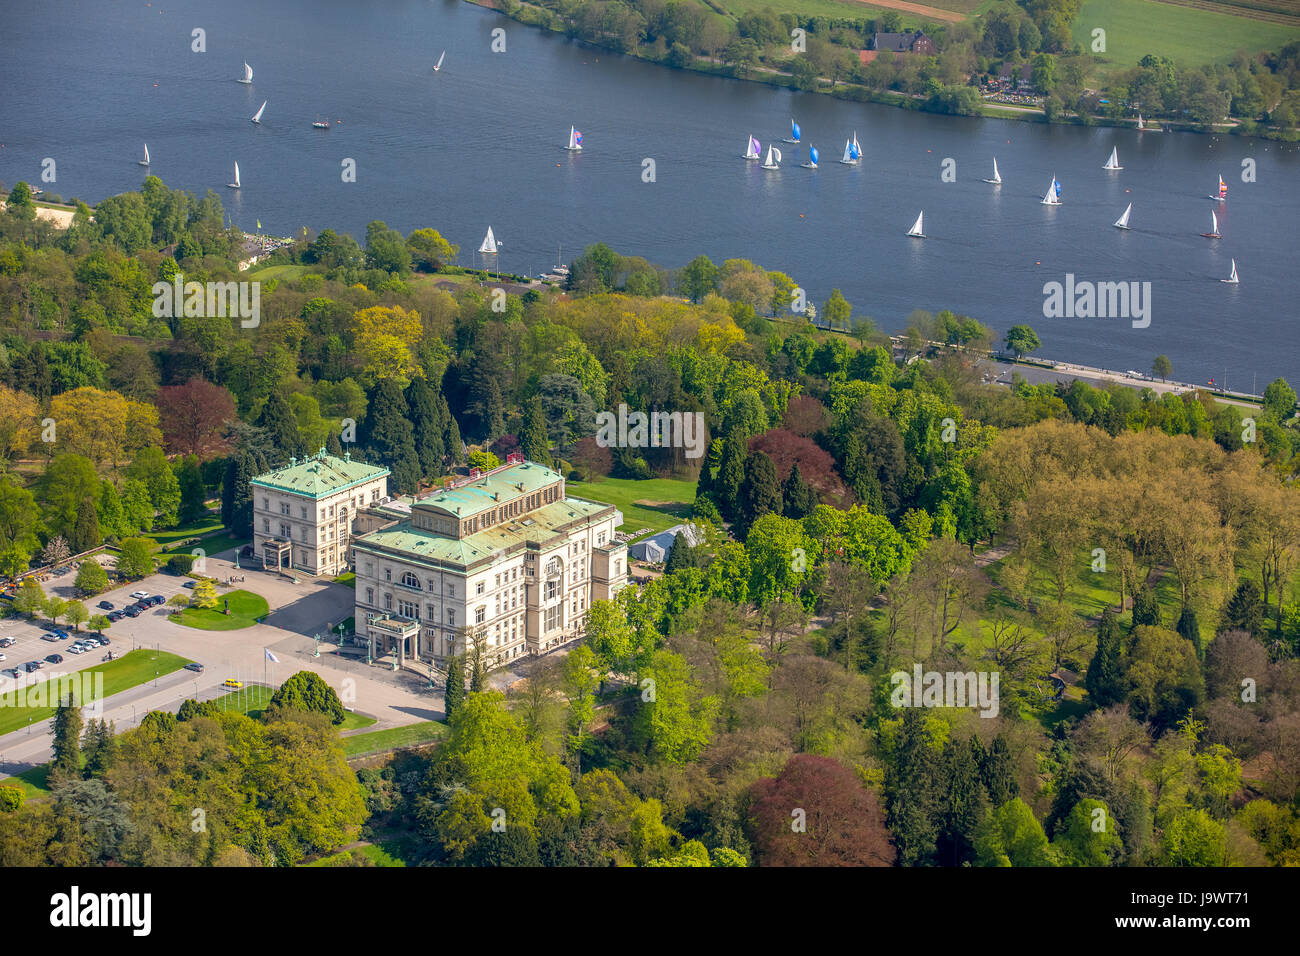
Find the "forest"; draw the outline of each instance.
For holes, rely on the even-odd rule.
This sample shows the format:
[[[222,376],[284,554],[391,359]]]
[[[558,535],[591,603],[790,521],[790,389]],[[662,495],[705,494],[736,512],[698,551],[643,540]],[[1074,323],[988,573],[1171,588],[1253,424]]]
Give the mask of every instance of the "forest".
[[[300,673],[255,717],[191,703],[121,733],[60,708],[48,795],[30,798],[0,783],[0,864],[364,865],[373,859],[340,847],[380,833],[408,865],[1282,866],[1300,862],[1300,428],[1291,384],[1271,382],[1258,410],[1219,402],[1203,391],[1176,395],[1079,383],[986,385],[972,362],[993,334],[969,315],[915,312],[894,340],[835,291],[820,309],[835,331],[815,328],[789,308],[795,278],[741,259],[664,267],[593,244],[572,265],[570,284],[498,297],[490,279],[454,266],[455,249],[430,227],[404,235],[375,221],[362,242],[328,230],[304,237],[244,275],[217,196],[198,199],[149,177],[140,191],[104,201],[62,233],[37,219],[16,185],[0,226],[0,573],[48,564],[52,541],[72,550],[124,543],[146,564],[162,536],[214,507],[234,543],[251,534],[250,477],[322,446],[388,465],[392,490],[409,492],[516,451],[551,465],[598,498],[601,481],[675,479],[700,537],[678,538],[658,574],[591,608],[585,639],[567,653],[534,660],[526,680],[502,694],[475,660],[456,660],[442,678],[448,731],[435,747],[353,772],[343,760],[334,692]],[[709,431],[708,453],[690,460],[680,448],[607,448],[595,442],[595,413],[623,405],[638,411],[702,412]],[[262,322],[249,330],[230,318],[154,316],[151,287],[180,273],[196,281],[261,281]],[[893,673],[998,674],[997,716],[938,701],[900,708],[891,699]]]

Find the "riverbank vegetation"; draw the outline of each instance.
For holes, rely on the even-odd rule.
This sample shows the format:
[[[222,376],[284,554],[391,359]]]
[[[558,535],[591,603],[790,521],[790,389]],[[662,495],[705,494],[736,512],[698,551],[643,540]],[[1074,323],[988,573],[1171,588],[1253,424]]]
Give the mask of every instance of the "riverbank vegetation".
[[[1240,7],[1214,4],[1207,10],[1134,0],[1032,0],[992,3],[953,23],[910,11],[864,9],[860,4],[737,3],[720,0],[474,0],[516,19],[618,52],[680,68],[712,72],[866,101],[880,101],[940,113],[1018,115],[1068,122],[1135,122],[1138,115],[1195,130],[1221,128],[1295,142],[1300,96],[1300,18],[1289,16],[1266,23]],[[913,35],[922,29],[934,47],[903,41],[908,53],[873,49],[876,33]]]
[[[344,745],[332,692],[287,695],[254,718],[193,701],[120,734],[60,712],[48,796],[0,793],[0,864],[290,865],[339,852],[359,837],[397,847],[404,862],[440,865],[1279,865],[1298,862],[1294,805],[1300,786],[1300,434],[1294,389],[1279,378],[1250,415],[1199,390],[1177,394],[1075,383],[989,385],[970,351],[994,336],[976,317],[916,312],[893,339],[837,292],[818,305],[819,328],[791,310],[798,278],[743,260],[657,265],[595,243],[572,263],[570,285],[497,293],[493,281],[434,284],[456,250],[431,228],[404,236],[376,221],[361,241],[329,231],[301,237],[268,264],[301,267],[263,283],[258,327],[228,317],[152,315],[153,281],[238,279],[239,234],[220,230],[221,202],[173,192],[151,176],[144,191],[106,201],[117,213],[61,233],[9,211],[0,217],[0,418],[0,552],[20,571],[62,533],[97,541],[128,520],[167,529],[185,521],[186,503],[220,495],[222,525],[236,537],[252,531],[250,477],[322,446],[389,466],[391,492],[410,492],[514,451],[551,464],[586,496],[630,503],[698,527],[613,601],[592,602],[584,641],[562,657],[531,661],[509,694],[494,692],[472,660],[439,676],[450,717],[447,732],[403,731]],[[699,458],[680,447],[606,447],[596,441],[596,412],[619,409],[700,414],[707,434]],[[899,696],[917,671],[985,687],[981,700]],[[353,773],[343,755],[413,735],[437,746]],[[807,841],[791,845],[789,806],[807,809]],[[137,537],[121,543],[143,565],[151,552]],[[1021,330],[1014,347],[1035,350],[1038,335]],[[44,417],[58,424],[53,443],[39,440]],[[191,807],[205,808],[206,829],[192,830]]]

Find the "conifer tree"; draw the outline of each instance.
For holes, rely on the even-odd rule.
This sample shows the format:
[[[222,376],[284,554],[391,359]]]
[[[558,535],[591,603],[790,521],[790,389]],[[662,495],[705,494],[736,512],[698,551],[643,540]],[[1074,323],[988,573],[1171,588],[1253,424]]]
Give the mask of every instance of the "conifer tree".
[[[1202,648],[1198,621],[1195,612],[1190,603],[1183,606],[1175,628],[1181,636],[1192,643],[1198,658],[1202,657]]]
[[[1257,636],[1262,628],[1264,611],[1258,588],[1253,580],[1248,579],[1241,582],[1222,611],[1219,632],[1230,630],[1243,630]]]
[[[1122,641],[1117,618],[1109,607],[1103,614],[1098,628],[1097,649],[1088,667],[1084,682],[1091,703],[1098,708],[1104,708],[1123,700],[1127,692],[1122,656]]]
[[[740,533],[747,533],[749,527],[763,515],[780,511],[782,506],[781,493],[774,464],[769,456],[762,452],[755,452],[745,460],[744,477],[740,491],[737,521]]]
[[[695,553],[695,549],[688,540],[687,535],[683,532],[676,535],[665,559],[665,574],[688,568],[698,567]]]
[[[745,462],[748,453],[746,441],[739,431],[733,431],[726,439],[712,493],[714,498],[723,517],[730,521],[737,520],[741,486],[744,480]]]
[[[286,460],[291,457],[304,457],[305,448],[300,435],[296,419],[288,403],[280,391],[276,390],[271,393],[254,424],[265,430],[268,440],[281,460]]]
[[[81,710],[70,695],[60,700],[53,721],[53,767],[80,777],[82,771],[80,742],[83,724]]]
[[[1141,626],[1161,626],[1161,614],[1159,604],[1155,592],[1150,586],[1146,586],[1135,594],[1132,612],[1132,624],[1134,628]]]
[[[552,468],[553,463],[549,450],[550,444],[546,421],[540,398],[535,394],[528,402],[522,431],[519,437],[521,451],[526,459]]]
[[[461,655],[455,655],[449,659],[447,667],[447,680],[445,692],[445,708],[446,719],[450,722],[456,712],[464,701],[466,696],[465,683],[464,660]]]
[[[811,513],[818,503],[816,492],[803,479],[796,462],[782,487],[782,512],[785,517],[799,520]]]
[[[384,379],[379,382],[371,399],[366,422],[365,448],[372,459],[387,466],[391,470],[390,487],[398,493],[411,493],[417,489],[420,476],[420,464],[415,448],[413,428],[408,418],[408,407],[406,399],[396,382],[391,379]]]
[[[697,483],[696,496],[708,495],[712,491],[714,484],[714,474],[720,465],[723,447],[725,443],[722,439],[712,439],[708,451],[701,468]]]
[[[69,543],[73,553],[81,553],[97,547],[101,542],[100,529],[96,505],[92,497],[86,496],[81,501],[78,506],[76,518]]]
[[[405,392],[417,455],[423,477],[432,478],[442,474],[445,451],[443,445],[443,423],[439,413],[437,393],[424,377],[412,378]]]

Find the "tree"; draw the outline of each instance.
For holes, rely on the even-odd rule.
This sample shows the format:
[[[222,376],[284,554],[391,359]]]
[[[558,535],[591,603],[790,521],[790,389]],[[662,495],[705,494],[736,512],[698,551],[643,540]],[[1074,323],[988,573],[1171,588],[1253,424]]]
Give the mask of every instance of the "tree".
[[[52,566],[66,562],[71,556],[72,552],[67,542],[62,535],[54,535],[42,550],[41,559],[44,564]]]
[[[1241,630],[1257,636],[1262,632],[1264,617],[1264,607],[1261,600],[1258,587],[1251,578],[1241,582],[1221,612],[1219,633],[1230,630]]]
[[[70,695],[60,699],[53,721],[53,737],[52,746],[54,767],[68,774],[80,776],[82,771],[80,744],[83,722],[80,705]]]
[[[1127,685],[1122,658],[1123,644],[1116,617],[1112,610],[1107,608],[1098,627],[1097,648],[1085,676],[1085,686],[1088,692],[1090,702],[1097,707],[1107,707],[1124,699],[1127,692]]]
[[[1104,801],[1089,798],[1080,800],[1058,826],[1052,844],[1064,865],[1097,867],[1115,865],[1123,857],[1124,845],[1118,833],[1118,822]]]
[[[1041,347],[1041,342],[1032,328],[1026,325],[1015,325],[1008,330],[1005,341],[1006,347],[1018,359],[1035,351]]]
[[[98,634],[111,627],[111,622],[106,615],[99,614],[91,616],[87,623],[89,628]]]
[[[345,710],[336,692],[314,671],[300,671],[288,678],[272,696],[269,706],[295,709],[308,712],[325,714],[334,725],[342,723],[346,716]]]
[[[1198,658],[1202,656],[1202,649],[1199,625],[1195,611],[1190,603],[1183,606],[1175,628],[1177,633],[1192,644]]]
[[[43,610],[46,595],[35,577],[28,577],[23,579],[15,599],[15,607],[30,618]]]
[[[549,450],[549,439],[546,420],[539,395],[535,395],[527,402],[524,426],[520,438],[520,446],[522,454],[528,460],[551,467],[552,462]]]
[[[36,219],[36,206],[30,188],[26,182],[18,181],[9,193],[6,203],[6,212],[17,218],[30,221]]]
[[[296,419],[288,402],[279,390],[274,390],[268,397],[260,413],[254,423],[257,427],[263,429],[272,448],[276,459],[284,461],[292,457],[304,457],[306,450],[300,435]]]
[[[1277,378],[1266,387],[1263,397],[1263,406],[1266,413],[1277,421],[1285,421],[1294,415],[1297,398],[1296,392],[1284,378]]]
[[[782,504],[781,491],[773,462],[767,455],[756,451],[745,460],[744,477],[740,489],[736,522],[740,536],[759,518],[768,513],[780,513]]]
[[[719,275],[719,270],[706,255],[699,255],[684,267],[679,277],[678,287],[693,302],[699,303],[710,293],[715,291]]]
[[[599,680],[595,670],[596,656],[589,646],[583,644],[574,648],[564,659],[562,665],[562,686],[568,703],[566,751],[574,758],[576,771],[581,772],[581,753],[595,715],[595,694]]]
[[[201,462],[227,452],[228,444],[225,435],[227,424],[237,418],[236,403],[230,391],[195,375],[182,385],[165,386],[158,391],[156,401],[164,443],[169,452],[196,456]]]
[[[435,272],[447,262],[456,258],[459,248],[442,237],[437,230],[430,228],[421,228],[411,232],[406,241],[413,265],[423,271]]]
[[[142,526],[141,530],[151,529],[154,524],[164,527],[172,527],[178,522],[181,497],[181,489],[176,474],[161,447],[151,446],[140,451],[125,471],[127,479],[141,482],[147,490],[149,502],[154,513],[150,523]]]
[[[694,679],[686,660],[674,652],[665,649],[654,652],[650,665],[641,674],[643,686],[642,703],[636,718],[637,735],[654,757],[672,764],[684,764],[694,760],[710,741],[719,702],[716,697],[704,694]]]
[[[101,564],[93,558],[89,558],[81,562],[75,581],[75,585],[82,594],[88,596],[100,593],[108,588],[109,581],[106,572]]]
[[[101,543],[100,529],[95,501],[91,496],[85,496],[78,507],[76,521],[72,530],[69,545],[72,552],[81,553],[94,549]]]
[[[740,431],[734,431],[726,438],[718,470],[712,486],[711,493],[722,515],[729,520],[737,520],[739,509],[741,490],[745,475],[745,464],[748,454],[745,439]]]
[[[834,289],[823,307],[823,317],[826,321],[829,328],[846,331],[850,329],[852,307],[845,299],[840,289]]]
[[[72,625],[75,631],[79,630],[80,625],[86,622],[90,614],[84,604],[78,601],[69,601],[64,611],[64,616],[68,623]]]
[[[447,672],[444,709],[447,722],[451,721],[466,698],[465,682],[464,659],[461,655],[453,655],[449,660],[447,666]]]
[[[1153,360],[1152,371],[1153,375],[1159,377],[1163,382],[1172,374],[1173,368],[1171,360],[1165,354],[1160,354]]]
[[[207,514],[206,493],[197,457],[188,454],[178,463],[177,478],[180,491],[180,500],[178,508],[178,521],[183,524],[197,521]]]
[[[423,376],[412,379],[405,391],[413,433],[413,438],[422,473],[427,478],[442,475],[447,452],[444,443],[444,434],[448,413],[445,399],[429,383]],[[338,439],[331,434],[337,444]]]
[[[121,542],[119,555],[116,564],[116,569],[120,575],[129,580],[139,579],[156,571],[153,555],[155,544],[147,538],[135,537],[125,539]]]
[[[362,442],[371,458],[389,467],[391,471],[390,486],[399,493],[413,493],[418,486],[421,473],[420,462],[415,447],[414,430],[408,416],[409,409],[401,388],[395,380],[386,378],[379,382],[371,399]]]
[[[818,503],[817,493],[804,481],[797,462],[792,468],[781,488],[781,512],[786,517],[799,520],[811,513]]]
[[[215,609],[219,603],[214,579],[200,576],[196,581],[190,595],[189,606],[198,609]]]
[[[750,787],[751,808],[749,824],[758,866],[891,866],[896,856],[876,794],[865,787],[854,772],[831,758],[806,754],[793,755],[775,778],[761,778]]]
[[[1157,627],[1161,625],[1161,611],[1157,597],[1153,588],[1148,585],[1134,595],[1132,611],[1132,627],[1148,626]]]
[[[1159,730],[1171,727],[1191,709],[1199,704],[1203,695],[1203,680],[1194,647],[1175,632],[1160,627],[1140,626],[1134,629],[1130,640],[1128,658],[1129,699],[1133,716],[1140,720],[1148,720]]]
[[[1176,814],[1163,829],[1161,837],[1159,864],[1165,866],[1192,867],[1226,867],[1229,863],[1226,834],[1223,825],[1216,821],[1203,809],[1187,808]]]

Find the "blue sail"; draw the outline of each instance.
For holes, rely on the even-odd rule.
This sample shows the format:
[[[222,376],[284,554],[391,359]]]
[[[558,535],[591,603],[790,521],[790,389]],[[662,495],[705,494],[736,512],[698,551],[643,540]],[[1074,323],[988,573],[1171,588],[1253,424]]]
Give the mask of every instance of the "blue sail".
[[[852,143],[850,146],[850,156],[852,159],[856,159],[860,158],[860,153],[859,148],[857,143]]]
[[[1061,191],[1061,187],[1058,181],[1054,180],[1054,187],[1056,196],[1059,198]]]
[[[810,146],[809,151],[809,156],[810,160],[813,164],[817,164],[819,160],[819,154],[817,148],[814,146]]]
[[[799,141],[801,137],[801,131],[799,125],[792,118],[792,140]]]

